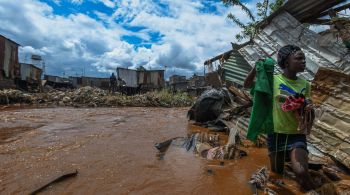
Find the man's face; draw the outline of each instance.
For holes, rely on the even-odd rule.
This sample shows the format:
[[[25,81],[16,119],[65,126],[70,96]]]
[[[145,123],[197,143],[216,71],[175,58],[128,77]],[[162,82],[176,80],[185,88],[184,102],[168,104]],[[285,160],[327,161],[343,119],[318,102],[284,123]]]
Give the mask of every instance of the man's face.
[[[303,52],[300,50],[299,50],[289,56],[287,61],[286,68],[290,71],[298,73],[299,72],[303,72],[305,70],[306,66],[305,56]]]

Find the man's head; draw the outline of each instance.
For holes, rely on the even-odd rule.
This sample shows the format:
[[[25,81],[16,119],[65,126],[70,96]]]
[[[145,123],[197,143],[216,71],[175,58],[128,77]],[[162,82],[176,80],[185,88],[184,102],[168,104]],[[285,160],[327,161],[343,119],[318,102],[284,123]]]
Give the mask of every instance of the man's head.
[[[285,70],[296,73],[300,72],[302,72],[305,70],[306,64],[305,60],[305,56],[301,49],[297,46],[291,45],[287,45],[283,47],[278,51],[278,58],[277,56],[278,64],[283,70]]]

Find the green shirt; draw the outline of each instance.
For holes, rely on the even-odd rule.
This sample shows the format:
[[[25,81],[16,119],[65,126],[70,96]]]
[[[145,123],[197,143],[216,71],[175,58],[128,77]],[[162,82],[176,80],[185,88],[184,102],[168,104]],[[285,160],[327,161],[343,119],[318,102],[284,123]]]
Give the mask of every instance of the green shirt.
[[[259,134],[266,134],[273,133],[272,108],[273,108],[272,103],[273,91],[272,93],[273,85],[273,78],[274,66],[275,62],[272,58],[268,58],[262,61],[260,60],[256,62],[256,81],[254,87],[252,88],[251,93],[253,96],[253,105],[247,134],[247,138],[255,142]]]
[[[279,75],[274,75],[273,86],[274,84],[273,93],[273,114],[274,132],[286,134],[298,134],[298,121],[295,115],[294,111],[286,112],[282,111],[281,106],[284,102],[279,102],[279,95],[284,95],[288,96],[293,95],[285,91],[279,89],[280,84],[284,84],[295,91],[295,92],[300,93],[305,87],[304,93],[305,97],[310,98],[310,83],[304,79],[298,78],[296,80],[292,80],[287,78],[281,74],[277,74]]]

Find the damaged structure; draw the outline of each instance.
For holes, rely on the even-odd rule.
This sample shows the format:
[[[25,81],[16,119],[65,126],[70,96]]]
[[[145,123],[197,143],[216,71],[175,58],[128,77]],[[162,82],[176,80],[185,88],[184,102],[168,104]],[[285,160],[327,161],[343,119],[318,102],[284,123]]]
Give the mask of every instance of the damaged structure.
[[[186,76],[177,75],[173,75],[169,77],[169,84],[172,92],[173,91],[187,91],[188,82],[186,78]]]
[[[20,78],[20,69],[18,61],[18,48],[19,44],[1,35],[0,36],[0,85],[0,89],[6,88],[15,87],[15,80]]]
[[[256,61],[263,58],[270,57],[277,60],[277,53],[278,49],[285,45],[290,44],[299,46],[305,54],[306,58],[306,71],[298,75],[307,80],[312,82],[312,97],[317,106],[316,118],[309,141],[315,147],[325,155],[329,155],[333,159],[350,169],[350,112],[349,108],[350,104],[349,88],[350,84],[350,54],[349,49],[346,44],[347,38],[343,32],[349,30],[349,19],[341,19],[343,29],[337,28],[335,24],[340,19],[334,18],[334,14],[328,19],[323,18],[331,13],[344,10],[350,8],[349,4],[342,5],[337,7],[336,6],[345,1],[334,0],[330,1],[324,0],[313,0],[309,1],[297,0],[288,0],[281,8],[259,23],[260,32],[253,39],[246,43],[240,45],[232,44],[232,50],[219,55],[211,59],[206,60],[204,64],[207,70],[212,70],[214,61],[219,61],[220,64],[216,72],[224,84],[236,94],[247,94],[242,88],[244,80],[248,73],[255,65]],[[233,119],[244,133],[248,128],[249,116],[242,116]],[[308,28],[308,24],[323,24],[330,25],[330,30],[319,33],[314,32]],[[281,72],[279,67],[275,65],[275,73]],[[243,106],[238,104],[237,107]]]
[[[44,75],[43,86],[48,85],[54,88],[73,88],[72,84],[68,78],[65,78],[57,76],[51,75],[46,75],[46,74]]]
[[[24,63],[20,63],[20,78],[21,78],[17,83],[19,87],[26,90],[30,90],[35,89],[39,90],[41,86],[41,81],[42,69],[35,66],[36,65]]]
[[[120,79],[126,83],[122,86],[122,90],[126,91],[127,94],[134,94],[140,92],[144,92],[163,89],[165,87],[164,70],[147,70],[143,68],[141,68],[137,70],[125,68],[118,67],[117,70],[118,79]]]

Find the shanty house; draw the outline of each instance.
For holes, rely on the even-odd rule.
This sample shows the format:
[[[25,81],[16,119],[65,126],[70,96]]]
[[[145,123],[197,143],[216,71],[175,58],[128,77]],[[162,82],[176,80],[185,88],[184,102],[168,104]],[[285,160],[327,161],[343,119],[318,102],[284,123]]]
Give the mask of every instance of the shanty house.
[[[83,76],[82,78],[81,76],[82,86],[88,86],[95,87],[103,89],[108,89],[109,87],[109,78],[103,78],[91,77],[87,77]],[[74,87],[74,84],[73,85]]]
[[[1,35],[0,36],[0,88],[2,88],[15,87],[15,83],[14,81],[15,79],[19,79],[20,75],[20,70],[18,62],[18,48],[19,44]]]
[[[164,75],[164,70],[139,70],[138,72],[137,70],[138,79],[138,83],[142,89],[147,91],[150,90],[160,89],[164,88],[165,84]]]
[[[177,75],[173,75],[169,77],[169,81],[170,87],[172,91],[187,91],[188,86],[188,82],[186,78],[186,76]]]
[[[44,75],[44,78],[43,85],[48,85],[54,88],[73,88],[73,86],[69,79],[57,76],[49,75]]]
[[[27,91],[30,87],[31,89],[35,88],[39,88],[41,85],[41,81],[42,69],[35,66],[36,65],[25,63],[20,63],[20,80],[18,84],[20,88],[27,89]]]

